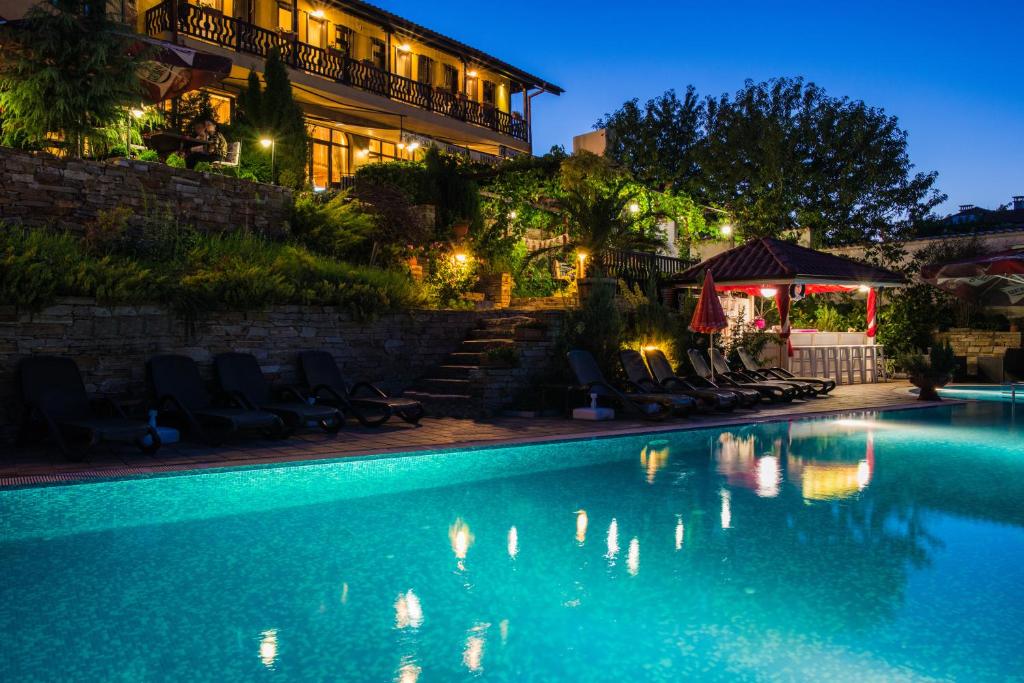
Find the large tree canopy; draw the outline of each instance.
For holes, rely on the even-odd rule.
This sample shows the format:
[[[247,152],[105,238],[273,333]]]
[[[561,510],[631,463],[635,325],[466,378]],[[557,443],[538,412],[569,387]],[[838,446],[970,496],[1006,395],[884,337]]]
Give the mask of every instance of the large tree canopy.
[[[642,105],[634,99],[596,124],[608,129],[608,155],[646,183],[685,192],[701,203],[725,208],[745,236],[777,235],[799,226],[811,228],[818,244],[837,245],[897,237],[946,198],[933,188],[937,173],[915,173],[907,151],[907,135],[894,117],[861,101],[829,96],[822,88],[799,79],[780,78],[758,83],[749,80],[734,95],[700,98],[691,86],[680,99],[673,90]]]

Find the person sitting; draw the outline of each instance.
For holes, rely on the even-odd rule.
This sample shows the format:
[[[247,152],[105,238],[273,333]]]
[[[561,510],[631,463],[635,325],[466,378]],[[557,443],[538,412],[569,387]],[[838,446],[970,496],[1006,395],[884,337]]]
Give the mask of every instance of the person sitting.
[[[186,157],[186,168],[193,169],[199,162],[206,162],[210,163],[224,159],[227,154],[228,146],[226,139],[217,129],[213,121],[208,120],[197,122],[194,127],[197,139],[204,140],[204,144],[194,146]]]

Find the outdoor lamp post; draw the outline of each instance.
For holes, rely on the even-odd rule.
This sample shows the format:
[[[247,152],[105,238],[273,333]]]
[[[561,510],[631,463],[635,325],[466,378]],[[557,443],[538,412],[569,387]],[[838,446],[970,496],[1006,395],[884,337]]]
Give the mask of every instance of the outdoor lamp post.
[[[276,142],[271,138],[265,137],[260,139],[261,146],[265,149],[269,148],[271,151],[271,182],[275,182],[274,181]]]

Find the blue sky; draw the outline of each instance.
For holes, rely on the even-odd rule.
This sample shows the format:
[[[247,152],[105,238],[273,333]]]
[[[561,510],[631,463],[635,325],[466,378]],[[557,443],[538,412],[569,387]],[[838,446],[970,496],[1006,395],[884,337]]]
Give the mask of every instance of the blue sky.
[[[572,135],[591,129],[598,118],[634,96],[644,100],[673,87],[680,90],[693,83],[703,95],[735,91],[745,79],[802,75],[824,87],[830,94],[851,96],[895,114],[909,134],[910,155],[918,169],[939,171],[938,188],[950,196],[944,210],[964,202],[992,208],[1024,190],[1024,2],[1008,0],[925,1],[920,0],[852,1],[703,2],[672,0],[591,1],[523,0],[507,3],[446,0],[374,0],[387,9],[484,50],[567,89],[563,97],[542,96],[535,99],[535,151],[542,152],[555,143],[570,147]]]

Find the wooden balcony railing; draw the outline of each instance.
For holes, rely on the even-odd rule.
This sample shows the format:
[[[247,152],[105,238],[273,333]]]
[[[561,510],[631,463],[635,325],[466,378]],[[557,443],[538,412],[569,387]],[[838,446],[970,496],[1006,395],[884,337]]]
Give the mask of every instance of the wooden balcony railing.
[[[296,38],[260,27],[211,9],[175,0],[165,0],[145,13],[145,27],[147,34],[154,36],[176,29],[172,24],[172,2],[177,2],[177,33],[238,51],[264,57],[274,48],[278,48],[284,61],[290,66],[327,79],[486,128],[523,141],[529,141],[529,131],[523,118],[411,79],[386,72],[367,62],[358,61],[340,53],[300,42]]]
[[[601,256],[603,269],[609,276],[619,278],[630,284],[645,284],[652,279],[659,281],[684,270],[694,265],[696,261],[689,260],[647,252],[632,251],[619,249],[607,249]]]

